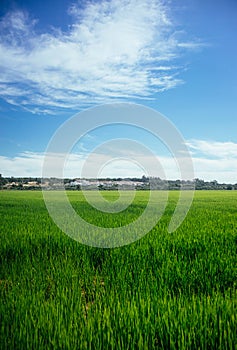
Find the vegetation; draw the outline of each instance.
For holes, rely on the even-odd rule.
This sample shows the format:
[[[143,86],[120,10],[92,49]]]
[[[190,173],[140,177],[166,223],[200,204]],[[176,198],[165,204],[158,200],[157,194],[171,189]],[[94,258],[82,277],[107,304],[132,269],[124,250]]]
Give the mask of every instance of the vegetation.
[[[154,177],[150,178],[142,175],[142,178],[115,178],[85,179],[76,179],[64,178],[63,183],[66,190],[88,190],[93,190],[97,189],[102,190],[118,190],[116,189],[130,190],[135,187],[138,190],[149,190],[150,188],[158,190],[176,190],[185,189],[190,189],[190,185],[197,190],[237,190],[237,184],[223,183],[219,183],[215,180],[211,181],[206,181],[197,178],[193,181],[178,180],[163,180],[158,177]],[[0,189],[11,190],[38,190],[42,188],[54,190],[62,188],[61,187],[62,180],[55,178],[51,178],[45,179],[29,177],[3,177],[0,173]]]
[[[168,205],[164,214],[153,230],[140,240],[130,245],[113,249],[102,249],[85,246],[71,239],[60,231],[52,221],[45,207],[41,191],[0,191],[1,234],[0,255],[0,349],[104,349],[237,349],[236,331],[237,327],[237,297],[236,293],[237,269],[237,232],[236,228],[237,216],[236,204],[237,196],[236,191],[197,191],[191,208],[185,220],[178,230],[171,234],[167,233],[167,226],[177,202],[178,192],[170,192]],[[101,214],[91,210],[85,201],[82,192],[75,191],[68,194],[74,208],[92,223],[101,223]],[[145,207],[143,190],[136,195],[135,202],[127,209],[133,218],[137,217]],[[105,224],[113,222],[115,226],[125,223],[123,214],[103,214]],[[117,193],[109,191],[102,196],[107,196],[110,201],[117,197]]]

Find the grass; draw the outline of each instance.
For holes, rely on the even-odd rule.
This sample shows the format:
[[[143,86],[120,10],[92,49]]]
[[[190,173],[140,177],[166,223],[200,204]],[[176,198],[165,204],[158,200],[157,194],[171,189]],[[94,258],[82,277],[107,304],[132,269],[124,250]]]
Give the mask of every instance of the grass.
[[[41,192],[1,191],[0,196],[0,230],[1,234],[0,253],[0,343],[1,349],[166,349],[237,349],[237,297],[236,293],[237,277],[237,191],[204,191],[196,192],[193,204],[185,220],[179,228],[171,234],[167,233],[167,227],[177,201],[178,192],[171,192],[165,213],[153,230],[140,240],[130,245],[112,249],[102,249],[85,246],[71,239],[59,230],[50,218],[43,201]],[[74,208],[86,219],[95,224],[121,226],[129,220],[135,220],[141,213],[146,203],[146,193],[141,191],[137,193],[134,203],[122,214],[101,214],[86,203],[80,192],[70,192],[68,195]],[[112,192],[102,193],[114,202],[117,194]]]

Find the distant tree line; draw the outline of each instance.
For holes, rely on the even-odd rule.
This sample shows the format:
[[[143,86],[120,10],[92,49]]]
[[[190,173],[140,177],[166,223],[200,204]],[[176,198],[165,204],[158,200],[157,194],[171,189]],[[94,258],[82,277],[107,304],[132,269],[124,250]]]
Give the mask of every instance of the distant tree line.
[[[102,190],[115,190],[120,188],[129,189],[129,184],[140,190],[152,189],[165,190],[167,189],[172,190],[176,190],[193,188],[194,184],[196,190],[237,190],[237,183],[233,184],[227,183],[219,183],[215,180],[211,181],[207,181],[197,178],[193,181],[175,180],[164,180],[157,177],[149,177],[143,176],[140,178],[135,177],[127,178],[109,178],[91,179],[87,179],[88,187],[94,188],[92,184],[98,181],[97,189]],[[42,184],[42,179],[38,177],[3,177],[0,173],[0,189],[2,190],[6,189],[13,190],[38,190],[45,185]],[[64,185],[67,190],[80,190],[81,188],[80,182],[77,183],[78,179],[64,178],[63,180]],[[49,183],[51,189],[57,189],[58,185],[63,181],[55,178],[50,178],[48,179],[44,179],[44,183]],[[127,185],[123,188],[122,184],[126,182]]]

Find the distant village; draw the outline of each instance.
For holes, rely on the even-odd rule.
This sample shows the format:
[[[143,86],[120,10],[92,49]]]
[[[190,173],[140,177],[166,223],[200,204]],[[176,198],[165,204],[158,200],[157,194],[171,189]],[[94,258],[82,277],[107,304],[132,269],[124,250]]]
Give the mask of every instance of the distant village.
[[[74,179],[67,178],[63,179],[51,178],[43,178],[45,179],[30,177],[3,177],[0,173],[0,189],[3,190],[54,190],[61,189],[63,183],[65,190],[129,190],[133,189],[140,190],[145,190],[149,189],[158,190],[168,190],[193,189],[194,185],[196,190],[237,190],[237,183],[233,184],[219,183],[215,180],[211,181],[206,181],[197,178],[193,181],[175,180],[163,180],[158,177],[149,177],[143,176],[140,178],[104,178],[98,179],[72,178]]]

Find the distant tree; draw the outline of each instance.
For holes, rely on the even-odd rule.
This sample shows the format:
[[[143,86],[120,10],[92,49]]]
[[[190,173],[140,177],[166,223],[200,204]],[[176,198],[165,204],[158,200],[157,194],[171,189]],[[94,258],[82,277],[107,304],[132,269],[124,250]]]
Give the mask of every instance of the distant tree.
[[[21,190],[23,190],[23,186],[22,183],[19,183],[16,188],[16,189]]]
[[[0,179],[0,189],[2,189],[4,185],[8,182],[6,178],[5,180],[5,178],[1,176]]]
[[[145,183],[149,182],[149,178],[144,175],[142,177],[142,181]]]

